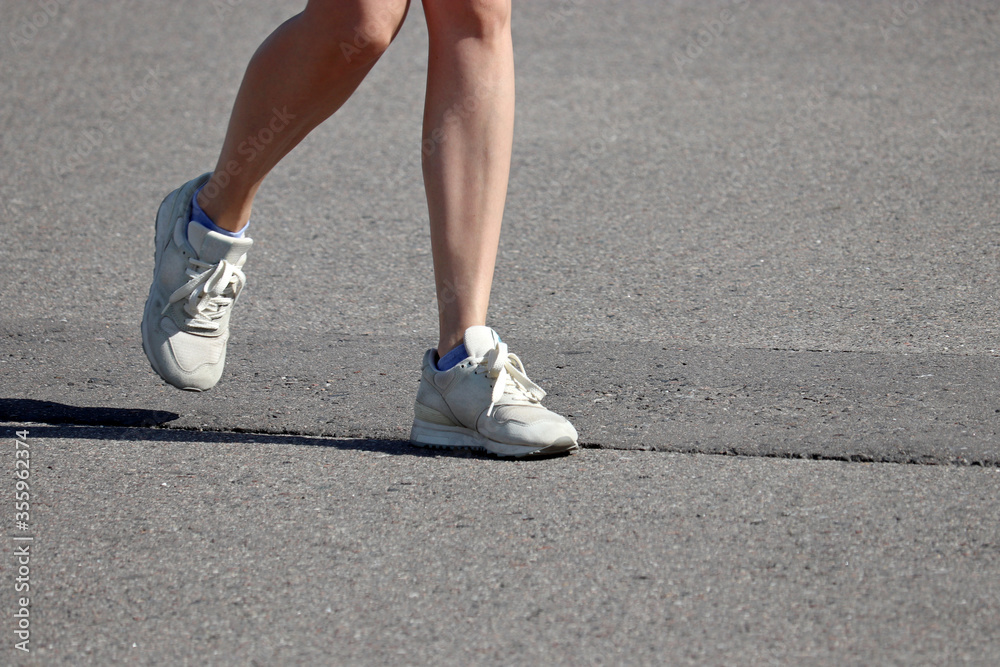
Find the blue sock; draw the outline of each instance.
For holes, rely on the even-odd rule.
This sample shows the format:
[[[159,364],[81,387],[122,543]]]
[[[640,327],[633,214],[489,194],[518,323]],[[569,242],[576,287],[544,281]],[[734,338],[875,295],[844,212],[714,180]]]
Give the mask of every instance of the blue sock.
[[[238,232],[233,232],[224,229],[216,225],[214,221],[206,214],[197,202],[197,198],[202,188],[198,189],[192,198],[191,207],[191,220],[205,227],[211,231],[235,238],[241,238],[245,236],[246,226]]]
[[[439,356],[437,363],[436,361],[437,370],[442,371],[446,371],[454,367],[469,356],[463,342],[443,356]]]

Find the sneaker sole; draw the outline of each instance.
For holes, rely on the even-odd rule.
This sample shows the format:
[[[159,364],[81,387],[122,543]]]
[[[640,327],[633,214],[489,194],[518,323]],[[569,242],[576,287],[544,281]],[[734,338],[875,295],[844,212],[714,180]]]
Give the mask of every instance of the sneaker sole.
[[[531,456],[546,456],[571,452],[578,449],[578,444],[568,438],[546,445],[515,445],[494,441],[471,429],[458,426],[446,426],[427,422],[417,419],[412,425],[410,441],[414,446],[425,448],[448,449],[463,449],[483,451],[502,457],[521,458]]]

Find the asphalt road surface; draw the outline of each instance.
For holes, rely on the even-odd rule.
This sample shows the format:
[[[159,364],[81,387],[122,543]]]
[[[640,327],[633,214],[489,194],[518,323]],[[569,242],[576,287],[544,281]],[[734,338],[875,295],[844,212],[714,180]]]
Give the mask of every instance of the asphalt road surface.
[[[295,150],[266,181],[255,206],[247,289],[237,304],[226,376],[206,395],[183,394],[157,380],[141,353],[139,322],[152,268],[152,219],[160,199],[178,184],[213,166],[245,63],[263,38],[302,3],[241,0],[157,2],[0,1],[0,420],[3,436],[0,662],[7,664],[997,664],[1000,660],[1000,320],[997,303],[1000,263],[1000,10],[991,2],[685,2],[561,0],[514,5],[518,103],[511,183],[489,320],[578,429],[584,449],[574,456],[519,462],[420,451],[406,444],[421,355],[436,339],[436,318],[419,149],[427,38],[418,2],[389,52],[346,106]],[[19,552],[30,535],[30,654],[17,650]],[[30,521],[16,524],[17,430],[30,450]]]

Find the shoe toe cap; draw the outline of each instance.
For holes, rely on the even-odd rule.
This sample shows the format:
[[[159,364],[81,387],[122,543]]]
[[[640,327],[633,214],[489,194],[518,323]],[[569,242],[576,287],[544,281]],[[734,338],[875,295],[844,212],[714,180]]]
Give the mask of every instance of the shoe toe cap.
[[[504,405],[496,407],[488,417],[484,412],[478,423],[479,431],[491,439],[511,444],[529,446],[571,446],[577,443],[578,435],[576,429],[565,417],[539,406]]]
[[[162,336],[155,336],[147,352],[154,369],[165,381],[178,388],[194,391],[204,391],[213,387],[221,377],[225,361],[227,336],[208,337],[192,334],[179,330],[171,318],[163,317],[159,323]]]

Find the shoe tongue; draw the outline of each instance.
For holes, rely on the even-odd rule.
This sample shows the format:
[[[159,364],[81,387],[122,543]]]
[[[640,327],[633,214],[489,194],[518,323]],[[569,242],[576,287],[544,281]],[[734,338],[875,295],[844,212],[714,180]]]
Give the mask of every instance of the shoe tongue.
[[[470,356],[478,359],[486,356],[489,351],[495,348],[500,339],[498,335],[492,328],[485,326],[474,326],[467,329],[464,335],[464,344],[467,352]]]
[[[215,264],[222,260],[235,263],[242,257],[253,243],[252,239],[244,237],[238,238],[231,237],[211,231],[202,224],[192,221],[188,223],[187,233],[189,242],[201,261],[211,264]]]

